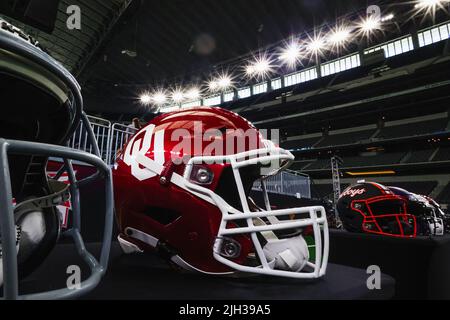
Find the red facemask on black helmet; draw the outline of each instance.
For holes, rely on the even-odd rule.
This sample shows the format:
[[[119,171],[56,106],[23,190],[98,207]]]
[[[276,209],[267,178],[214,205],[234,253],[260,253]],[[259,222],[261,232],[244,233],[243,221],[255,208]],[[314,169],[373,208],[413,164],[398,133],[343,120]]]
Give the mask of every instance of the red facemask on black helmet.
[[[348,187],[341,195],[337,205],[339,215],[344,227],[347,231],[354,232],[369,233],[397,237],[415,237],[417,232],[416,219],[414,215],[408,214],[406,201],[400,197],[396,195],[386,187],[380,184],[369,182],[364,182]]]

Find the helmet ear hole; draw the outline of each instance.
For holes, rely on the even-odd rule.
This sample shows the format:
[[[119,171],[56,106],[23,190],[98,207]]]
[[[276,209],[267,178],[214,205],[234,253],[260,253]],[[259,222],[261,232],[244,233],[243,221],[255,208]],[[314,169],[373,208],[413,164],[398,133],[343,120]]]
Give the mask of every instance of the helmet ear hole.
[[[44,209],[34,206],[27,206],[16,213],[16,225],[21,229],[21,235],[19,243],[18,260],[18,267],[19,277],[25,277],[33,272],[45,259],[56,244],[60,233],[60,224],[58,214],[54,208],[48,208]]]

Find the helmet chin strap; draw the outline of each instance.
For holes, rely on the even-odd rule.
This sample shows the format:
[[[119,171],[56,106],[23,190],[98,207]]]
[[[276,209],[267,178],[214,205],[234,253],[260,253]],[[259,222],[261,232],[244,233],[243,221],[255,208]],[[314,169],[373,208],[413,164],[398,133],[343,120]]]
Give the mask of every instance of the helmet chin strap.
[[[271,231],[261,232],[262,237],[268,242],[263,246],[263,251],[268,261],[275,261],[274,267],[278,269],[295,272],[301,271],[309,260],[309,252],[307,244],[303,237],[300,234],[299,236],[286,239],[279,239],[275,233]],[[254,201],[249,196],[248,200],[249,206],[252,211],[264,211],[259,207],[258,207]],[[257,226],[267,225],[261,218],[254,218],[253,223]],[[281,223],[279,219],[273,216],[268,218],[269,223],[273,225],[276,224]],[[267,208],[270,209],[270,203],[266,192],[264,196]],[[263,183],[263,187],[265,190],[265,186]]]
[[[290,271],[295,272],[300,272],[305,266],[309,260],[309,252],[307,244],[303,237],[300,234],[299,236],[285,239],[278,239],[274,241],[269,242],[264,246],[263,250],[266,257],[268,261],[275,260],[275,268],[282,270]]]
[[[24,207],[31,206],[43,209],[53,207],[61,204],[71,199],[70,198],[69,185],[65,183],[59,181],[53,180],[49,180],[50,194],[42,197],[36,198],[32,198],[28,200],[23,201],[15,206],[14,211],[15,214],[20,211]]]
[[[265,256],[269,262],[275,261],[274,267],[281,270],[296,272],[301,271],[309,260],[309,253],[308,246],[302,235],[284,239],[279,239],[275,233],[271,231],[260,232],[261,234],[267,242],[263,247],[263,251]],[[260,226],[267,224],[259,218],[254,218],[253,222],[255,226]]]

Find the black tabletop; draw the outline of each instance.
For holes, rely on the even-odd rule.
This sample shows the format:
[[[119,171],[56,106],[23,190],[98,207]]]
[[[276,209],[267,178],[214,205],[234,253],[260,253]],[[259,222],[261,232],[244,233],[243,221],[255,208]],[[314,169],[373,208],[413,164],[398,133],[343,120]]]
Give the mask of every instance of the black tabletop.
[[[400,238],[366,234],[360,234],[352,233],[341,230],[330,230],[330,262],[364,269],[371,265],[378,265],[382,272],[396,278],[395,299],[450,299],[450,235],[426,237],[422,236],[414,238]]]
[[[368,290],[366,283],[368,276],[365,270],[333,264],[329,264],[326,276],[318,280],[297,280],[275,277],[256,276],[247,278],[231,278],[215,277],[198,274],[182,273],[173,269],[157,256],[150,254],[142,254],[124,255],[116,242],[112,246],[109,270],[100,285],[83,299],[143,299],[210,300],[297,300],[320,299],[389,299],[394,295],[395,281],[391,276],[381,275],[381,290]],[[67,277],[66,270],[69,265],[80,265],[83,275],[87,274],[87,270],[76,255],[73,245],[64,244],[57,246],[49,257],[39,269],[21,283],[21,290],[28,292],[33,292],[37,290],[54,289],[65,285]],[[99,244],[87,244],[88,249],[92,252],[98,252]]]

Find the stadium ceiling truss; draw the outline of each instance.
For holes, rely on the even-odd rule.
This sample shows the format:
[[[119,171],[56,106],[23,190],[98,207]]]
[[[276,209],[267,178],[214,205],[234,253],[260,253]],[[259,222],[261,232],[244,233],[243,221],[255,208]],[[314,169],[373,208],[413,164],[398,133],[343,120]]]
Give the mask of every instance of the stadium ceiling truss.
[[[97,51],[114,26],[133,0],[118,0],[102,1],[80,0],[61,0],[59,4],[54,31],[50,34],[39,30],[24,24],[8,17],[3,17],[39,41],[42,46],[59,62],[65,66],[70,72],[77,76],[83,71],[90,59]],[[68,18],[67,8],[72,5],[76,5],[80,7],[81,13],[81,30],[69,30],[66,23]]]

